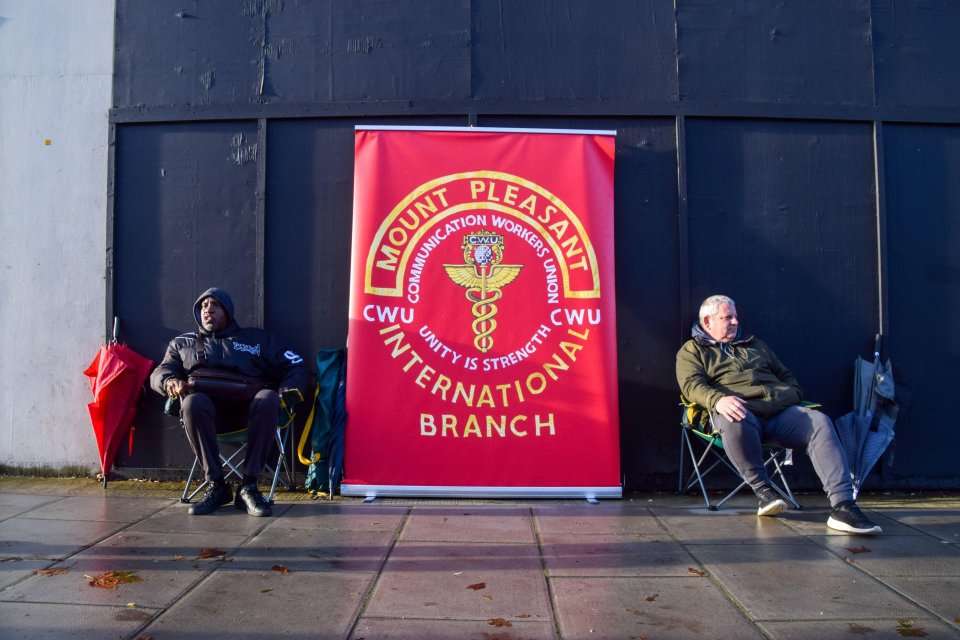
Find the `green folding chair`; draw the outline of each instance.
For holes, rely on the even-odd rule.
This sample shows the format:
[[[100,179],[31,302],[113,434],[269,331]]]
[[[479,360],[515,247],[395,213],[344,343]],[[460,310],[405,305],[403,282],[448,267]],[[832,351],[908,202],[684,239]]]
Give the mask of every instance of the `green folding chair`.
[[[699,487],[708,510],[716,511],[748,485],[742,478],[724,450],[721,436],[714,427],[710,412],[681,396],[681,443],[678,485],[678,493],[685,494],[695,487]],[[793,495],[784,473],[783,466],[792,465],[792,451],[783,447],[763,444],[764,463],[768,470],[774,490],[797,510],[803,509]],[[715,503],[711,501],[707,486],[707,477],[719,468],[729,470],[741,483]],[[687,457],[692,465],[692,471],[687,475],[686,464]],[[821,406],[814,403],[802,403],[806,407],[815,408]]]
[[[275,438],[278,452],[276,464],[272,466],[268,464],[265,469],[272,477],[269,493],[266,497],[267,502],[272,504],[277,485],[281,484],[289,490],[294,486],[292,474],[286,458],[286,450],[289,439],[289,434],[294,424],[296,402],[294,398],[287,399],[281,396],[281,408],[275,433]],[[239,430],[217,434],[224,480],[228,480],[234,476],[241,481],[243,477],[242,465],[246,448],[246,427]],[[191,486],[200,466],[199,459],[196,455],[179,502],[190,503],[197,494],[207,486],[208,482],[205,478],[191,492]],[[165,413],[179,417],[179,399],[168,399]]]

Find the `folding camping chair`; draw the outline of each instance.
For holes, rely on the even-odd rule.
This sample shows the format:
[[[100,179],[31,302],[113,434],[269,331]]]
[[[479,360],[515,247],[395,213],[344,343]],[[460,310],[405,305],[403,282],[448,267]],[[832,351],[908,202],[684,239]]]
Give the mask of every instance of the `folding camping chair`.
[[[743,489],[747,484],[727,456],[719,433],[715,430],[710,412],[681,396],[681,444],[678,486],[679,493],[686,494],[695,486],[699,486],[708,510],[716,511]],[[782,447],[764,444],[763,448],[765,459],[764,463],[768,470],[773,488],[796,509],[803,509],[794,497],[784,474],[783,466],[792,464],[792,451]],[[729,469],[740,482],[716,504],[712,504],[704,479],[717,467]],[[685,475],[685,459],[688,455],[693,469],[689,475]],[[819,406],[813,403],[803,403],[812,408]],[[699,454],[693,442],[699,442]]]
[[[289,405],[281,395],[281,409],[275,433],[278,454],[276,464],[272,467],[268,464],[265,468],[272,476],[270,491],[266,498],[268,503],[273,504],[273,499],[277,485],[281,484],[288,489],[292,489],[293,483],[292,474],[286,458],[286,448],[295,417],[294,405]],[[218,434],[217,439],[220,449],[220,458],[225,480],[229,480],[233,475],[242,481],[243,475],[243,455],[246,450],[246,428]],[[200,464],[199,459],[196,455],[179,502],[190,503],[197,494],[206,487],[208,481],[204,479],[192,492],[190,488]],[[168,401],[166,412],[179,418],[179,407],[171,408]],[[224,449],[224,444],[233,449],[228,456]],[[281,469],[285,477],[281,477]]]

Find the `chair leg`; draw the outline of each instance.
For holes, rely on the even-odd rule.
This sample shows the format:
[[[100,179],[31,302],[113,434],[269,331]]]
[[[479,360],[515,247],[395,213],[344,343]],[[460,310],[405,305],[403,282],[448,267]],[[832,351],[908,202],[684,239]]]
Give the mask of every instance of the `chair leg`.
[[[180,503],[190,503],[195,495],[206,485],[206,481],[202,482],[191,494],[190,487],[197,469],[200,460],[196,457],[195,458],[186,482],[183,493],[180,499]]]
[[[706,455],[709,450],[705,451],[703,456],[698,460],[686,429],[682,429],[682,445],[685,444],[691,458],[693,465],[693,471],[685,489],[679,492],[684,493],[692,487],[694,474],[699,486],[708,510],[717,510],[711,503],[699,467],[700,463]]]
[[[282,434],[280,429],[277,429],[275,434],[279,452],[277,463],[273,472],[273,476],[270,491],[266,501],[272,504],[277,484],[280,482],[280,473],[282,468],[286,474],[289,482],[290,478],[290,474],[285,455],[285,450],[286,430]],[[292,483],[284,482],[285,486],[290,487]]]

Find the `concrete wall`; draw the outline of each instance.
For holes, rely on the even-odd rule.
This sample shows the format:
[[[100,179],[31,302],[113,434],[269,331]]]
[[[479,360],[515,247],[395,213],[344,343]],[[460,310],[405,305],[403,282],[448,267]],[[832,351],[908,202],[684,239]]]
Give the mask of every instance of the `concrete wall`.
[[[106,210],[108,163],[108,112],[111,102],[114,0],[0,0],[0,319],[0,465],[27,467],[99,467],[97,449],[86,407],[91,398],[83,372],[103,342],[105,307]]]

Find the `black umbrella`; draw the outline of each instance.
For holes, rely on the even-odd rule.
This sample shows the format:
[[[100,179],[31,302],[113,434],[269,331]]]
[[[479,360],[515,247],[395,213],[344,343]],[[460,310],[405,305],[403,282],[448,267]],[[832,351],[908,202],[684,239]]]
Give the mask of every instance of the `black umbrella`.
[[[854,364],[854,404],[853,411],[835,420],[837,432],[846,454],[852,477],[854,497],[856,497],[865,479],[894,437],[894,427],[899,407],[895,398],[895,387],[889,359],[883,364],[880,357],[881,337],[878,333],[875,339],[874,357],[872,362],[858,357]]]

